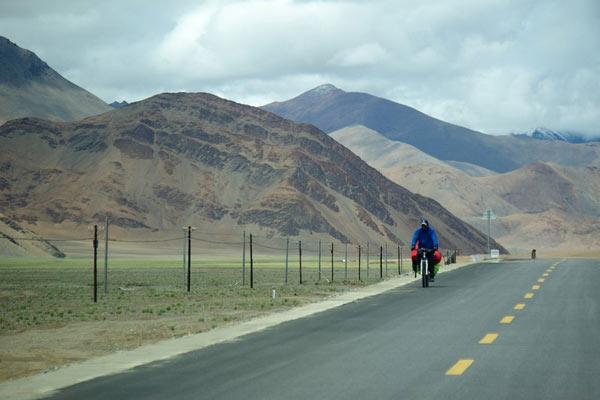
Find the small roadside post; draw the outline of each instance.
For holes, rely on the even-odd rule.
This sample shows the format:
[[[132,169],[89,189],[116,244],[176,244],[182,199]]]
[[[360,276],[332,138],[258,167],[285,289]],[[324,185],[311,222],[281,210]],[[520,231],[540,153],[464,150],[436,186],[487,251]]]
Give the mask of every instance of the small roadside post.
[[[383,277],[383,246],[380,245],[380,279],[384,278]]]
[[[188,252],[187,257],[188,266],[187,273],[187,292],[191,292],[191,237],[192,227],[188,225],[188,231],[187,229],[188,237],[188,241],[187,248]]]
[[[249,236],[249,240],[250,260],[250,288],[253,288],[253,242],[253,236],[251,233]]]
[[[385,246],[385,272],[386,278],[388,275],[388,245],[386,241]]]
[[[104,282],[104,292],[106,296],[108,293],[108,238],[109,220],[108,216],[106,216],[105,225],[105,234],[104,263],[104,273],[105,277]]]
[[[331,243],[331,282],[335,281],[334,280],[334,245],[335,244]]]
[[[358,278],[360,282],[361,280],[361,246],[359,243],[358,248]]]
[[[344,264],[345,272],[345,278],[343,279],[347,280],[348,278],[347,262],[348,258],[348,245],[349,244],[345,243],[345,253],[344,260],[345,266]]]
[[[318,245],[318,281],[322,280],[321,279],[322,268],[321,267],[321,240],[319,240]]]
[[[367,281],[369,278],[370,267],[369,265],[370,261],[369,259],[370,253],[370,249],[369,242],[367,242],[366,253],[366,268],[367,274],[366,272]]]
[[[182,261],[182,271],[183,287],[186,287],[187,283],[186,265],[187,265],[186,257],[187,253],[187,227],[182,227],[183,232]]]
[[[400,245],[398,245],[397,248],[397,258],[398,274],[401,275],[401,262]]]
[[[97,261],[98,239],[98,226],[94,224],[93,252],[93,297],[94,303],[97,303]]]
[[[299,256],[299,283],[301,284],[303,283],[302,276],[302,250],[301,241],[298,242]]]
[[[285,283],[287,286],[288,282],[288,269],[289,243],[289,238],[286,238],[286,246],[285,265]]]
[[[245,286],[245,282],[246,264],[246,232],[244,229],[243,234],[243,243],[242,262],[242,286]]]

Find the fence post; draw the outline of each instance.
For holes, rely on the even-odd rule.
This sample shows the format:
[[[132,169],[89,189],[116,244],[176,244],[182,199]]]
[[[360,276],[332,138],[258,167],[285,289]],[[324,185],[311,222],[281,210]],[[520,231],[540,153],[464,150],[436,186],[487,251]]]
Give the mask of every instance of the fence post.
[[[253,236],[251,233],[249,236],[249,240],[250,260],[250,287],[253,288]]]
[[[98,226],[94,224],[94,228],[93,251],[93,298],[95,304],[97,301],[97,260],[98,238]]]
[[[242,263],[242,286],[245,286],[245,274],[246,250],[246,233],[244,229],[243,234],[243,244]]]
[[[186,228],[182,229],[183,233],[183,237],[182,256],[182,277],[183,287],[185,288],[187,284],[186,267],[187,242],[187,235]]]
[[[358,248],[358,278],[360,282],[361,280],[361,247],[359,243]]]
[[[348,254],[348,245],[349,244],[345,243],[345,254],[344,258],[345,266],[345,278],[344,278],[347,282],[348,276],[347,266]]]
[[[402,274],[403,270],[403,248],[404,247],[400,246],[400,271]]]
[[[380,245],[380,279],[384,278],[383,277],[383,246]]]
[[[299,283],[302,284],[302,254],[301,241],[298,242],[299,254]]]
[[[385,266],[386,278],[388,275],[388,245],[386,241],[385,246]]]
[[[397,260],[398,274],[401,275],[401,260],[400,245],[398,245],[397,248]]]
[[[366,257],[366,262],[367,276],[367,280],[369,279],[370,265],[369,267],[370,257],[370,249],[369,242],[367,242]]]
[[[321,267],[321,240],[319,240],[318,245],[318,281],[322,280],[321,279],[322,268]]]
[[[190,292],[191,288],[191,230],[192,230],[191,226],[188,226],[188,249],[187,247],[188,252],[188,256],[187,263],[188,261],[187,281],[187,291]]]
[[[104,280],[104,292],[106,296],[108,293],[108,237],[109,221],[108,216],[106,216],[105,227],[105,239],[104,270],[105,279]]]
[[[334,245],[332,241],[331,248],[331,282],[333,282],[334,278]]]
[[[285,266],[285,283],[287,286],[288,282],[288,264],[289,246],[289,238],[286,238],[286,247]]]

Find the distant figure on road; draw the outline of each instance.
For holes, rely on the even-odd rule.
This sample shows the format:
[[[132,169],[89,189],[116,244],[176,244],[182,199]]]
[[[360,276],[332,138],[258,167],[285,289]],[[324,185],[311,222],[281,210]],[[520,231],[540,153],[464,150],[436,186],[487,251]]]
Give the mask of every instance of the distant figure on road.
[[[431,266],[430,271],[430,281],[434,282],[436,260],[435,259],[435,253],[437,252],[439,245],[437,235],[434,229],[430,227],[429,222],[425,219],[421,219],[420,227],[414,232],[411,244],[411,251],[416,249],[418,247],[432,250],[427,253],[428,264]],[[416,272],[420,263],[419,256],[413,259],[413,271]]]
[[[536,249],[532,249],[531,254],[531,259],[534,260],[536,259]]]

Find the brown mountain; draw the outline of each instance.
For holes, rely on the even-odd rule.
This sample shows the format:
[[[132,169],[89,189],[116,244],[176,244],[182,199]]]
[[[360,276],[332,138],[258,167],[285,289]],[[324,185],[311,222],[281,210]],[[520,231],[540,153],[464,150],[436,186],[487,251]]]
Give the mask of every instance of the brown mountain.
[[[262,108],[298,122],[310,123],[328,133],[347,127],[361,125],[380,133],[389,139],[409,144],[438,159],[446,161],[454,161],[476,165],[497,172],[507,172],[533,162],[553,162],[564,165],[585,166],[597,158],[595,151],[584,146],[565,150],[570,143],[551,141],[540,141],[527,136],[492,136],[434,118],[408,106],[365,93],[353,92],[346,92],[331,85],[322,85],[287,101],[271,103]]]
[[[0,254],[10,257],[31,256],[51,256],[59,258],[65,257],[65,254],[51,243],[41,238],[31,231],[22,227],[21,225],[0,214]]]
[[[362,126],[357,126],[334,131],[331,136],[347,147],[390,179],[412,191],[437,200],[457,216],[482,230],[487,229],[481,217],[486,208],[493,208],[499,219],[494,222],[492,232],[495,238],[513,251],[535,248],[550,249],[581,249],[600,246],[600,179],[599,160],[586,167],[568,167],[550,163],[532,163],[505,174],[496,174],[471,165],[447,163],[434,158],[409,145],[387,139],[381,134]],[[568,144],[566,148],[582,146],[598,151],[600,146],[588,144]]]
[[[21,48],[7,39],[0,36],[0,125],[8,120],[30,116],[63,121],[70,121],[105,112],[111,109],[105,102],[80,87],[65,79],[32,52]]]
[[[257,108],[242,105],[207,94],[165,93],[108,113],[69,123],[28,118],[9,121],[0,128],[0,148],[12,150],[0,153],[0,208],[12,219],[41,234],[89,233],[88,226],[109,215],[117,235],[163,234],[180,230],[181,226],[191,224],[206,232],[241,233],[242,229],[266,235],[293,236],[313,234],[348,242],[408,240],[421,215],[428,217],[437,228],[444,247],[462,249],[467,252],[482,252],[487,241],[481,233],[457,218],[435,201],[412,193],[387,179],[343,146],[313,126],[298,124]]]

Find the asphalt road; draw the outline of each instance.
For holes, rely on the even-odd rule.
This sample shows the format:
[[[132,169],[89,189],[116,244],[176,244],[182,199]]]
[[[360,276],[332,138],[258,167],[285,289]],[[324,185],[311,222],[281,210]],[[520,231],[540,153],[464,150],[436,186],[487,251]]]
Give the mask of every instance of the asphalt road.
[[[309,317],[285,323],[265,331],[246,336],[235,342],[222,344],[186,354],[168,361],[149,364],[117,375],[99,378],[67,388],[53,395],[56,399],[422,399],[600,399],[600,262],[581,260],[539,260],[476,265],[442,275],[426,290],[414,284]],[[486,336],[489,344],[478,343]]]

